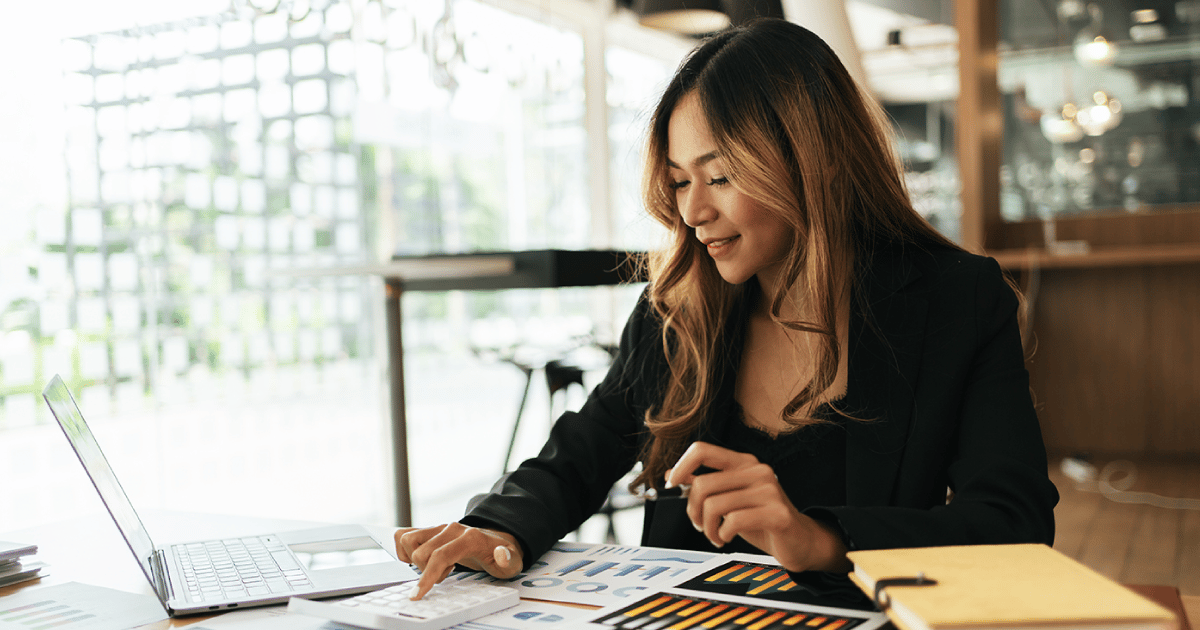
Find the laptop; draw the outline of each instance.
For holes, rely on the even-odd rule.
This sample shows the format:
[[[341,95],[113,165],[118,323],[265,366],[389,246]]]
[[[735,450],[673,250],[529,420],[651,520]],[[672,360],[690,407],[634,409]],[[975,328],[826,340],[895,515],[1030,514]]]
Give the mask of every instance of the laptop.
[[[56,374],[42,394],[162,605],[170,616],[205,613],[234,608],[284,603],[292,596],[311,598],[361,593],[419,577],[411,566],[400,561],[365,528],[358,525],[336,525],[293,531],[285,531],[156,547],[117,479],[63,380]]]

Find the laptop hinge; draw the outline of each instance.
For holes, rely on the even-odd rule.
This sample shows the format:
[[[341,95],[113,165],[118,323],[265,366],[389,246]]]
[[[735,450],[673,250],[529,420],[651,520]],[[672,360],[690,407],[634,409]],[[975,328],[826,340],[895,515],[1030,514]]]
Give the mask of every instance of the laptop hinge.
[[[162,596],[162,601],[165,603],[174,599],[173,587],[166,571],[164,553],[162,549],[156,549],[153,554],[152,571],[155,584],[155,588]]]

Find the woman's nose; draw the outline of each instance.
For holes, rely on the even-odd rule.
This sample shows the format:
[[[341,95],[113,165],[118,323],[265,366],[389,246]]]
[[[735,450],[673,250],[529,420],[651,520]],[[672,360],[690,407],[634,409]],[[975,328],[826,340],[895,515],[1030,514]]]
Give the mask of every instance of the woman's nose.
[[[678,199],[680,213],[684,223],[690,227],[695,228],[712,221],[716,218],[717,213],[706,190],[699,186],[691,186]]]

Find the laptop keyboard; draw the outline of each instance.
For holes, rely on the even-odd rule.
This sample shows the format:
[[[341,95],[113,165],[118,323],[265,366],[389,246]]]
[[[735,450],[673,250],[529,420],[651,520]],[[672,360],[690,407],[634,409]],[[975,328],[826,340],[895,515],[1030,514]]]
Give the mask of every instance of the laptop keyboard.
[[[182,567],[189,601],[215,601],[294,592],[312,587],[312,583],[283,543],[273,536],[258,536],[176,545],[172,548]]]

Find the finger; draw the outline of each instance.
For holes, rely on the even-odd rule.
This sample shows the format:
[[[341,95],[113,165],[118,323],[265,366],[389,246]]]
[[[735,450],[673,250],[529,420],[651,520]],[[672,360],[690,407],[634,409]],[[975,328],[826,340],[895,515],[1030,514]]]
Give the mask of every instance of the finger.
[[[736,494],[756,487],[771,488],[779,488],[773,469],[768,465],[760,463],[752,456],[747,456],[737,468],[698,475],[693,478],[685,510],[695,527],[701,531],[705,531],[706,513],[713,509],[709,505],[710,499],[728,494]],[[734,508],[730,507],[719,511],[723,513]]]
[[[693,483],[697,476],[697,470],[704,467],[718,471],[742,467],[759,461],[752,455],[738,452],[706,442],[693,442],[676,463],[668,472],[666,479],[666,484],[668,488],[678,485]]]
[[[400,560],[414,564],[419,568],[423,566],[425,555],[418,557],[418,552],[420,548],[443,531],[446,526],[442,525],[428,528],[407,528],[399,530],[395,533],[397,555]]]
[[[514,555],[508,547],[501,545],[497,545],[493,551],[493,560],[497,568],[503,573],[507,573],[513,569],[513,559]],[[499,577],[510,577],[507,575],[500,575]]]
[[[454,564],[450,564],[434,578],[435,573],[431,571],[424,571],[418,581],[418,587],[416,593],[410,598],[413,600],[419,600],[423,598],[433,586],[442,581],[452,572]]]
[[[437,528],[431,528],[419,531],[411,535],[411,539],[418,544],[411,554],[413,561],[422,571],[426,571],[432,556],[464,534],[466,527],[459,523],[449,523]]]
[[[703,475],[693,484],[687,508],[687,512],[693,523],[717,548],[729,542],[736,536],[744,533],[744,527],[730,529],[728,521],[731,514],[741,511],[766,507],[782,515],[795,509],[782,489],[769,465],[757,464],[746,468]],[[750,520],[746,526],[752,529],[758,524]]]
[[[719,541],[727,543],[739,535],[745,538],[752,532],[781,531],[788,526],[788,517],[794,510],[790,502],[768,489],[760,486],[712,497],[706,505],[706,510],[721,515],[714,528],[708,531]]]
[[[511,543],[498,536],[488,534],[488,544],[494,545],[490,554],[482,554],[478,561],[467,562],[461,561],[471,568],[485,571],[494,577],[503,578],[508,578],[517,574],[523,566],[521,559],[521,553],[515,542]]]
[[[484,570],[499,577],[510,577],[516,573],[511,564],[502,569],[498,567],[495,560],[497,543],[502,542],[501,538],[481,529],[465,526],[459,523],[451,523],[445,527],[442,533],[429,540],[418,552],[418,557],[427,552],[422,576],[418,583],[417,597],[423,596],[432,586],[446,577],[456,564],[461,564],[476,570]],[[510,562],[514,555],[510,547],[506,546],[504,551]]]
[[[411,562],[407,547],[403,544],[402,540],[403,536],[414,530],[414,528],[400,528],[394,532],[394,540],[396,553],[399,560],[403,562]]]

